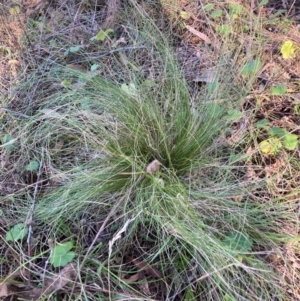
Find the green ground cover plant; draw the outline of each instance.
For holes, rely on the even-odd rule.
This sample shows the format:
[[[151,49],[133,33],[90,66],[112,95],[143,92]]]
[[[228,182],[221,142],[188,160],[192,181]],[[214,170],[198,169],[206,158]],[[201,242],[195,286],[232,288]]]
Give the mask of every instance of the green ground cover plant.
[[[286,262],[281,246],[288,242],[297,242],[300,237],[282,233],[285,224],[297,225],[297,202],[284,202],[283,197],[270,197],[267,202],[261,200],[262,192],[270,187],[264,178],[248,178],[249,161],[276,155],[271,139],[280,141],[280,150],[295,151],[298,147],[297,136],[286,129],[260,122],[236,144],[230,144],[226,138],[232,127],[248,113],[243,109],[245,101],[255,88],[257,77],[262,67],[262,41],[256,31],[261,21],[259,16],[253,16],[252,23],[245,22],[248,6],[230,4],[227,6],[203,2],[203,10],[212,21],[210,25],[222,37],[214,63],[216,69],[213,80],[199,85],[190,84],[187,79],[174,50],[174,32],[173,15],[156,16],[162,7],[157,3],[149,10],[147,4],[129,0],[122,7],[123,11],[118,20],[120,27],[97,30],[86,37],[86,43],[66,42],[62,36],[52,40],[51,49],[56,49],[57,58],[45,57],[16,87],[27,95],[20,106],[18,116],[8,107],[2,123],[1,153],[20,168],[19,172],[27,179],[27,186],[1,196],[2,217],[5,222],[3,241],[13,263],[10,267],[1,254],[3,263],[2,288],[13,290],[18,281],[24,283],[24,273],[29,280],[31,297],[24,292],[14,294],[28,300],[170,300],[218,300],[222,301],[255,300],[287,300],[284,280],[269,263],[269,257],[274,256]],[[243,35],[250,30],[258,37],[247,50],[249,55],[245,55],[243,42],[238,43],[234,36]],[[178,21],[190,21],[190,13],[179,10]],[[258,148],[251,154],[246,150],[254,140]],[[204,45],[205,52],[211,53],[211,45]],[[263,141],[259,132],[266,132],[268,136]],[[265,151],[264,141],[269,143],[269,151]],[[38,25],[29,21],[28,28]],[[34,90],[34,96],[28,96]]]

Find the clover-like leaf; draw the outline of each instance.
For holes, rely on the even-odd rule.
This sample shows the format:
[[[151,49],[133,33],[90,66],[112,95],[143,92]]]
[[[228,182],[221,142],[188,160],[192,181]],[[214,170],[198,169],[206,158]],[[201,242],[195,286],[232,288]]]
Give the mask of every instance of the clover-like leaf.
[[[284,85],[277,85],[270,88],[271,95],[272,94],[273,95],[281,96],[285,94],[286,94],[287,90],[287,87]]]
[[[269,129],[268,134],[271,136],[281,138],[285,136],[287,134],[288,134],[287,130],[284,129],[279,127],[273,127]]]
[[[64,243],[58,244],[54,247],[51,253],[50,259],[50,263],[55,267],[62,267],[66,265],[68,263],[72,261],[75,256],[75,252],[71,251],[70,251],[73,247],[73,242],[69,241]]]
[[[268,4],[269,1],[267,0],[261,0],[263,1],[259,2],[258,6],[261,7],[267,4]]]
[[[180,17],[185,20],[189,20],[191,16],[191,14],[185,11],[181,10],[180,13]]]
[[[294,134],[291,134],[289,133],[285,135],[283,143],[284,147],[289,150],[295,150],[298,146],[298,135]]]
[[[136,93],[136,88],[134,84],[135,83],[129,83],[128,85],[124,83],[121,85],[121,89],[127,93],[127,94],[131,95],[135,95]]]
[[[24,223],[19,223],[17,224],[7,232],[6,237],[6,241],[15,241],[23,239],[28,233],[28,229],[29,228],[25,227]]]
[[[234,251],[243,253],[248,252],[251,250],[253,243],[252,239],[247,235],[243,233],[234,231],[231,231],[225,238],[223,242],[224,244],[232,250]]]
[[[3,136],[2,141],[2,142],[5,146],[5,147],[8,151],[12,151],[14,148],[14,144],[13,146],[14,140],[13,136],[9,135],[11,134],[7,134]]]
[[[90,68],[91,71],[94,71],[101,65],[97,64],[93,64]]]
[[[289,40],[283,43],[280,50],[283,58],[286,59],[293,58],[295,55],[295,51],[297,48],[295,44],[291,41]]]
[[[231,16],[235,14],[239,15],[242,14],[244,8],[243,6],[239,4],[238,4],[233,3],[229,4],[229,11]]]
[[[255,124],[256,128],[263,128],[267,127],[270,123],[268,119],[264,119],[260,120]]]
[[[97,33],[98,34],[90,39],[92,41],[94,41],[95,40],[103,42],[108,36],[109,34],[114,32],[114,30],[110,28],[108,29],[104,31],[105,30],[101,30]]]
[[[234,109],[230,109],[230,111],[229,109],[226,117],[228,121],[234,121],[238,120],[243,116],[242,112],[241,112],[238,110]]]
[[[9,8],[9,13],[12,15],[16,15],[20,14],[21,10],[19,6],[18,5],[14,5],[16,6],[11,6],[13,7]]]
[[[270,138],[270,139],[262,141],[259,145],[260,149],[263,154],[269,155],[273,155],[277,154],[282,147],[282,143],[281,143],[280,139],[276,138]]]
[[[219,26],[217,26],[216,30],[220,33],[224,35],[227,35],[231,33],[232,31],[231,26],[230,26],[227,24],[223,24]]]
[[[241,70],[241,74],[245,76],[249,76],[254,74],[258,72],[261,67],[262,64],[260,60],[256,59],[258,60],[254,60],[244,65]]]
[[[219,10],[215,10],[215,11],[211,13],[211,17],[214,18],[218,18],[222,16],[223,12],[221,9],[217,9]]]
[[[214,5],[211,3],[209,3],[204,6],[204,10],[208,12],[214,9]]]
[[[39,168],[39,162],[35,160],[31,160],[33,161],[30,161],[28,165],[27,165],[25,169],[28,171],[37,171]]]
[[[75,45],[77,46],[73,46],[69,48],[69,50],[71,53],[75,53],[79,51],[81,48],[81,46],[79,45]]]

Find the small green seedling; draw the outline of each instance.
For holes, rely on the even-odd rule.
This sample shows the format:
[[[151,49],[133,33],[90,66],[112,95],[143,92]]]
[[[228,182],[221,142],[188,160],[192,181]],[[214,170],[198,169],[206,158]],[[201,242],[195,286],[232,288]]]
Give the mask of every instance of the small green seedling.
[[[232,121],[233,122],[238,120],[243,116],[242,112],[238,111],[240,110],[233,109],[232,109],[228,110],[228,112],[226,118],[228,121]]]
[[[17,15],[21,13],[21,10],[19,6],[18,5],[14,5],[16,6],[11,6],[13,7],[9,8],[9,11],[10,15]]]
[[[284,85],[279,85],[281,84],[277,85],[276,85],[270,88],[270,91],[272,95],[281,96],[285,94],[286,94],[287,90],[287,87]]]
[[[101,65],[97,64],[93,64],[90,68],[91,71],[95,71],[97,69],[99,69],[97,68]]]
[[[245,234],[240,232],[234,231],[230,231],[223,241],[224,245],[234,251],[238,253],[246,253],[251,251],[253,244],[253,243],[252,239]]]
[[[263,141],[259,144],[261,152],[264,154],[269,155],[275,155],[279,152],[282,147],[282,143],[281,143],[280,139],[276,138],[270,138],[268,139]]]
[[[261,0],[263,1],[259,2],[258,6],[261,7],[266,5],[266,3],[267,5],[269,1],[267,0]]]
[[[223,13],[224,12],[220,9],[216,10],[215,11],[211,13],[211,17],[215,19],[221,17]]]
[[[245,76],[250,76],[256,74],[258,72],[262,65],[261,61],[258,59],[256,60],[254,60],[244,65],[241,69],[241,74]]]
[[[14,241],[22,240],[28,233],[28,229],[29,228],[25,227],[24,223],[19,223],[17,224],[7,232],[6,237],[6,241],[11,241],[16,242]]]
[[[103,42],[109,35],[110,33],[114,33],[114,30],[110,28],[104,31],[102,30],[100,30],[95,37],[94,35],[90,40],[91,41],[99,41]]]
[[[216,27],[217,32],[218,32],[223,35],[225,35],[225,36],[230,34],[232,32],[231,27],[231,26],[227,24],[223,24],[221,25]]]
[[[240,15],[243,13],[243,6],[238,4],[231,3],[230,5],[229,3],[229,13],[230,17],[234,20],[235,19]]]
[[[136,90],[137,90],[134,84],[135,83],[129,83],[128,85],[124,83],[121,85],[121,89],[129,95],[131,95],[132,96],[136,94]]]
[[[289,150],[295,150],[298,146],[298,137],[297,135],[288,133],[284,138],[283,143],[284,147]]]
[[[279,127],[273,127],[268,130],[268,132],[269,138],[260,142],[259,146],[261,151],[264,155],[276,155],[282,148],[283,147],[288,150],[295,150],[298,146],[299,142],[298,139],[298,135],[289,133],[287,130]],[[264,119],[264,120],[259,121],[261,122],[256,124],[257,128],[262,128],[268,125],[268,121]]]
[[[285,59],[289,59],[294,57],[295,56],[295,52],[297,49],[297,47],[292,41],[288,40],[283,43],[280,50],[283,58]]]
[[[298,103],[296,106],[295,104],[293,111],[295,115],[300,115],[300,106]]]
[[[207,3],[204,7],[204,10],[208,12],[213,10],[214,9],[214,5],[210,3],[208,5]]]
[[[62,80],[60,84],[61,84],[62,87],[67,88],[71,86],[71,81],[65,79],[63,80]]]
[[[255,123],[256,128],[260,129],[267,128],[265,127],[269,126],[270,123],[268,119],[262,119]]]
[[[65,57],[69,55],[69,53],[75,53],[79,52],[82,47],[83,46],[77,45],[75,46],[71,46],[69,49],[64,52],[64,55]]]
[[[73,259],[75,256],[75,252],[71,251],[70,251],[73,247],[73,242],[69,241],[70,242],[67,242],[55,245],[55,246],[52,251],[50,257],[50,263],[55,267],[63,267],[73,260]]]
[[[3,136],[2,140],[2,144],[4,144],[4,148],[5,147],[7,151],[12,151],[14,148],[14,140],[13,136],[9,135],[11,134],[7,134]]]
[[[25,170],[28,171],[37,171],[39,168],[39,162],[35,160],[31,160],[33,161],[30,161],[28,165],[26,166]]]
[[[180,17],[185,20],[189,20],[191,18],[191,14],[185,11],[181,10],[180,13]]]

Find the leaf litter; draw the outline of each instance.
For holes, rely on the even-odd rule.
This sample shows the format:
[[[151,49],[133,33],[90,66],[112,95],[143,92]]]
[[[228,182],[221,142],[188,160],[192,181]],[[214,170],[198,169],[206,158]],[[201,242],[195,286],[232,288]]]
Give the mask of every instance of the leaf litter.
[[[26,300],[37,301],[55,292],[58,292],[64,289],[68,284],[73,282],[76,278],[77,274],[74,263],[69,263],[57,274],[53,274],[50,278],[46,279],[44,287],[39,287],[29,286],[25,283],[18,281],[13,280],[21,275],[16,273],[8,279],[0,284],[0,298],[12,297],[15,296],[19,299]]]

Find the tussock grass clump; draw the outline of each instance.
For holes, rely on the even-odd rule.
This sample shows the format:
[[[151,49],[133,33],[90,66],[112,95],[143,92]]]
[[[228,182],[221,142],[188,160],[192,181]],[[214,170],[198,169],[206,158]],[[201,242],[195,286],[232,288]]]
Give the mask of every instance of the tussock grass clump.
[[[127,24],[128,44],[142,46],[127,53],[112,53],[109,61],[125,68],[118,74],[112,72],[106,76],[102,72],[92,71],[85,72],[54,64],[50,72],[57,89],[53,89],[36,103],[24,128],[24,144],[44,150],[45,164],[50,171],[50,181],[60,183],[49,188],[36,205],[34,218],[38,226],[50,228],[49,233],[59,241],[74,235],[81,285],[87,284],[101,289],[97,300],[105,300],[109,297],[118,300],[150,300],[152,295],[161,300],[283,300],[279,279],[262,260],[281,239],[273,234],[281,218],[280,203],[266,204],[258,202],[251,194],[251,189],[260,185],[243,181],[234,175],[236,167],[228,160],[231,150],[219,139],[229,121],[228,110],[239,106],[247,88],[236,89],[237,79],[231,77],[235,69],[238,76],[238,67],[232,59],[225,64],[220,64],[220,70],[215,80],[214,90],[204,88],[191,95],[189,86],[176,60],[168,39],[160,32],[151,19],[133,0],[127,10],[136,22]],[[148,273],[133,281],[127,280],[135,273],[141,273],[137,260],[148,265]],[[160,161],[160,168],[150,173],[145,172],[154,159]],[[98,70],[107,69],[106,60],[97,61]],[[84,230],[91,222],[94,226],[92,235]],[[141,289],[143,283],[147,284],[148,289]],[[233,200],[238,195],[242,201]],[[273,205],[277,211],[269,210]]]

